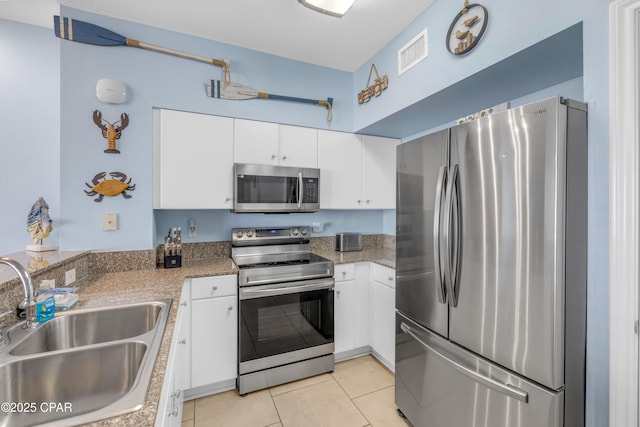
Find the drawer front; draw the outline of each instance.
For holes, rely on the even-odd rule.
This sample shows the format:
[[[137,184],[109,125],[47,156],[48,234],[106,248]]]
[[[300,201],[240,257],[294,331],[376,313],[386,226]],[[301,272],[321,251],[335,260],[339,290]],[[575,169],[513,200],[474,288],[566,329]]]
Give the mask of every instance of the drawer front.
[[[395,270],[375,263],[370,263],[370,277],[371,279],[384,285],[395,289]]]
[[[196,278],[191,279],[191,299],[193,300],[216,297],[229,296],[237,295],[237,275],[227,275],[223,276],[219,276]]]
[[[334,280],[337,282],[355,280],[355,264],[334,264]]]

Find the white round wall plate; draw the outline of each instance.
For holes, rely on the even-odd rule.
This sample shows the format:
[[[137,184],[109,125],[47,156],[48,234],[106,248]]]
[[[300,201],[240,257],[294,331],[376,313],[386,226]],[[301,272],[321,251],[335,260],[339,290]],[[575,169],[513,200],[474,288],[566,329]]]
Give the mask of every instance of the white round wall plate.
[[[118,104],[123,103],[126,99],[126,85],[121,81],[113,79],[103,78],[98,81],[96,87],[96,95],[99,100],[103,102]]]

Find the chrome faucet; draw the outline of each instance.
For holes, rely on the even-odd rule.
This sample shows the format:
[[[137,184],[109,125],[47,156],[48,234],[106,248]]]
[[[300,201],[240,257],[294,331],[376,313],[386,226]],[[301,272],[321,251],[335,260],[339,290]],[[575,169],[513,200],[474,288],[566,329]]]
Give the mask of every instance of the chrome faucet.
[[[24,328],[33,328],[37,325],[35,313],[35,298],[32,280],[28,271],[18,262],[10,258],[4,257],[0,257],[0,264],[5,264],[14,269],[18,275],[22,283],[25,296],[26,306],[26,319]]]

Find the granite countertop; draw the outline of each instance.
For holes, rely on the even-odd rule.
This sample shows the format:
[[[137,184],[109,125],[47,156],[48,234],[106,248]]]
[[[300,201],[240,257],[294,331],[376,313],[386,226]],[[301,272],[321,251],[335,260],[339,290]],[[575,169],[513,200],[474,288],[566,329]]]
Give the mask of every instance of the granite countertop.
[[[119,416],[94,422],[89,426],[116,426],[127,425],[154,426],[161,393],[181,292],[185,279],[221,275],[236,274],[238,270],[231,258],[222,257],[213,259],[184,262],[181,268],[169,269],[159,268],[152,270],[146,270],[96,274],[91,274],[77,284],[79,296],[78,308],[89,308],[148,301],[168,298],[173,299],[165,330],[155,364],[147,395],[146,403],[140,410]],[[331,260],[338,264],[362,262],[373,262],[395,269],[395,251],[391,249],[370,249],[356,252],[339,252],[328,250],[318,250],[314,252]]]
[[[124,425],[153,426],[155,422],[175,322],[181,292],[185,278],[190,278],[232,274],[237,274],[237,269],[230,257],[197,261],[185,262],[182,268],[148,270],[111,273],[89,276],[84,283],[79,283],[79,301],[78,308],[87,308],[122,304],[155,300],[169,298],[173,299],[160,349],[157,356],[147,395],[146,403],[140,410],[119,416],[94,422],[89,426],[120,426]]]

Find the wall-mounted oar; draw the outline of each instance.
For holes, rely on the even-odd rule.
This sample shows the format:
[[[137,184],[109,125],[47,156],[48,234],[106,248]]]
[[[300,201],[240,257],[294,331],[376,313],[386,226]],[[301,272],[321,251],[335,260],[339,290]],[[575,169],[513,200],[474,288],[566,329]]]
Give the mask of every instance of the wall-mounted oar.
[[[54,15],[54,25],[55,35],[60,38],[72,41],[95,45],[106,46],[127,46],[145,49],[172,55],[187,59],[194,60],[218,66],[223,68],[225,82],[230,83],[230,74],[228,62],[223,60],[204,57],[149,44],[128,38],[109,30],[93,24],[82,21]]]
[[[332,109],[333,97],[326,100],[318,100],[277,95],[257,91],[248,87],[235,83],[228,83],[217,80],[212,80],[207,86],[207,95],[214,98],[235,100],[260,99],[271,99],[305,103],[317,105],[326,106],[328,110],[327,122],[332,120]]]

